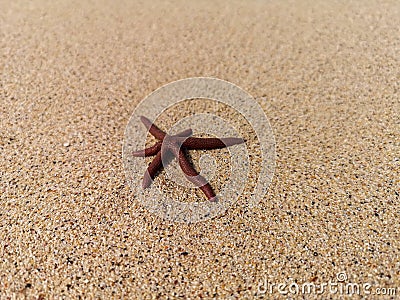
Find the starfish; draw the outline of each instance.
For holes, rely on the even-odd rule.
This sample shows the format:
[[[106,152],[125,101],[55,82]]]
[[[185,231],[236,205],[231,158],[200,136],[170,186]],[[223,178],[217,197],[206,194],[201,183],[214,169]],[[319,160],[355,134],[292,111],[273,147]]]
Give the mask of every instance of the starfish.
[[[243,143],[244,139],[231,137],[227,138],[202,138],[190,137],[193,133],[191,128],[174,135],[170,135],[161,130],[146,117],[142,116],[140,118],[147,129],[158,141],[152,146],[143,150],[135,151],[131,154],[136,157],[144,157],[155,156],[145,172],[142,184],[143,189],[148,188],[158,172],[163,166],[163,161],[167,163],[171,156],[176,158],[186,178],[196,186],[200,188],[209,200],[214,202],[218,201],[216,195],[208,181],[195,170],[189,161],[186,150],[193,150],[218,149],[228,147],[234,145]]]

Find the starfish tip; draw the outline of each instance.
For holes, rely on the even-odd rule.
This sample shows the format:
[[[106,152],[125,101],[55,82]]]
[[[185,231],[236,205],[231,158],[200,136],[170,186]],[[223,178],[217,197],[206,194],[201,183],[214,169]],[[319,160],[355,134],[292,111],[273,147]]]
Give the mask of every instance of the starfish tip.
[[[211,198],[210,197],[209,201],[214,203],[218,203],[219,201],[219,200],[218,196],[215,196]]]
[[[148,188],[151,184],[153,180],[152,179],[149,173],[147,171],[143,179],[142,184],[142,188],[144,189]]]
[[[143,116],[140,116],[140,120],[145,123],[146,122],[150,122],[150,121],[147,117]]]

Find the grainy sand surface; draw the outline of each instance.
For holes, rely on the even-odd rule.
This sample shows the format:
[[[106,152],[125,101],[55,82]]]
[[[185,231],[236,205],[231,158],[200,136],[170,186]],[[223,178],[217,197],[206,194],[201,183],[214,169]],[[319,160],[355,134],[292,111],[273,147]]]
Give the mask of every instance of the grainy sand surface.
[[[399,223],[400,133],[400,3],[396,1],[193,1],[33,1],[0,1],[0,200],[0,298],[54,299],[101,298],[252,298],[257,296],[259,283],[307,283],[322,284],[337,281],[337,273],[346,272],[345,283],[370,284],[372,294],[380,288],[400,288],[400,227]],[[277,157],[275,176],[268,192],[257,208],[249,209],[243,197],[221,217],[206,222],[188,225],[164,221],[145,210],[126,183],[122,159],[125,127],[135,107],[147,94],[167,82],[194,76],[212,76],[233,82],[252,94],[265,111],[275,132]],[[173,194],[175,186],[166,184],[165,189]],[[325,291],[324,298],[340,296]],[[159,125],[168,129],[168,117]],[[276,288],[270,296],[280,297]],[[318,296],[297,294],[308,298]]]

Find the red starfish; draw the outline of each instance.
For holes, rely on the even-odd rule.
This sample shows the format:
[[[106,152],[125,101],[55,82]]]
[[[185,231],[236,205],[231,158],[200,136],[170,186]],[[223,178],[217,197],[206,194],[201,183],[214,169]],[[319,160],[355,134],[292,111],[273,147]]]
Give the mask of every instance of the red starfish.
[[[160,129],[144,116],[142,116],[141,121],[152,135],[159,140],[156,144],[146,149],[133,152],[133,156],[140,157],[156,156],[149,165],[145,173],[142,185],[144,189],[150,186],[154,178],[163,165],[163,159],[170,158],[171,154],[178,159],[181,168],[186,178],[202,190],[206,196],[210,201],[216,201],[217,198],[211,186],[204,177],[199,174],[193,167],[186,156],[185,150],[216,149],[223,148],[237,144],[241,144],[245,141],[240,138],[224,138],[220,139],[216,138],[202,138],[190,137],[192,134],[192,130],[188,129],[175,135],[169,135]]]

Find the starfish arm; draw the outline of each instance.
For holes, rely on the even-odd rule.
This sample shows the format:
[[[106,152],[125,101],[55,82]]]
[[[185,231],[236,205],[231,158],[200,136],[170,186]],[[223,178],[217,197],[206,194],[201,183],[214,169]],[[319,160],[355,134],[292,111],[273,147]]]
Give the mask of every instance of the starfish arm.
[[[156,138],[159,140],[163,140],[166,134],[166,133],[159,128],[155,125],[147,118],[143,116],[140,117],[140,118],[142,122],[145,126],[148,131]]]
[[[162,159],[161,150],[160,152],[159,150],[157,154],[148,167],[144,175],[143,181],[142,184],[143,189],[145,189],[150,186],[157,172],[161,169],[162,165]]]
[[[238,144],[244,143],[244,140],[241,138],[220,138],[222,139],[216,138],[202,138],[188,137],[183,144],[183,147],[188,148],[186,149],[192,150],[197,149],[195,150],[204,149],[216,149],[223,148]]]
[[[138,157],[146,157],[156,155],[161,149],[162,142],[160,141],[158,142],[152,146],[143,150],[134,151],[132,154],[133,156]]]
[[[172,147],[172,151],[179,161],[179,164],[186,178],[190,181],[196,186],[199,187],[210,201],[216,201],[217,199],[215,193],[212,188],[208,181],[195,170],[187,159],[184,152],[180,149],[176,147]]]

